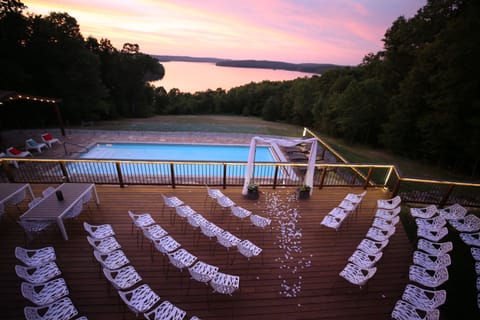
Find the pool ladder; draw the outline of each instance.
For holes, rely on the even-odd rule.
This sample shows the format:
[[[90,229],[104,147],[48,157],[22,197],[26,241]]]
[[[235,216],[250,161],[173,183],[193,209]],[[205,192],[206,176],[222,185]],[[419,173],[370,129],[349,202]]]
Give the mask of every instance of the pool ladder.
[[[68,142],[64,142],[63,145],[65,153],[65,155],[67,155],[69,156],[75,153],[81,153],[88,152],[89,150],[87,146],[82,145],[74,143]],[[80,150],[72,151],[69,152],[67,149],[67,145],[75,146],[76,147],[80,148]]]

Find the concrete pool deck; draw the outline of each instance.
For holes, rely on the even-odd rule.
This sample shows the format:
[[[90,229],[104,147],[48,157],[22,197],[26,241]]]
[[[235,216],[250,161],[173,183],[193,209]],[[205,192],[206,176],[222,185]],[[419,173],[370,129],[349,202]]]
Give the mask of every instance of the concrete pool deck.
[[[40,135],[46,131],[50,132],[53,136],[61,140],[63,145],[55,144],[52,149],[43,149],[42,154],[32,150],[33,158],[66,158],[75,157],[87,147],[97,142],[140,142],[163,143],[196,143],[219,144],[226,144],[249,145],[251,140],[257,134],[239,133],[209,132],[169,132],[147,131],[124,131],[102,130],[66,129],[66,136],[62,136],[59,129],[50,129],[46,130],[36,129],[30,129],[26,130],[13,130],[0,132],[1,153],[9,147],[14,146],[21,150],[25,150],[25,139],[32,138],[41,143]],[[267,137],[282,138],[289,138],[271,135]]]

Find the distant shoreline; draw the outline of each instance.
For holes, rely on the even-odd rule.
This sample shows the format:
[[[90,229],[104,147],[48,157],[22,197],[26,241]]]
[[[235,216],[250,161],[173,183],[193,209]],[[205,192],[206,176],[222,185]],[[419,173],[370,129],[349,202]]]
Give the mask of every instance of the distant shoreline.
[[[313,63],[302,63],[296,64],[276,61],[262,60],[236,60],[207,57],[174,56],[164,55],[150,55],[160,62],[169,62],[173,61],[190,62],[194,62],[215,63],[216,66],[221,66],[243,68],[250,68],[280,70],[295,71],[307,73],[320,74],[330,69],[341,67],[341,65]]]

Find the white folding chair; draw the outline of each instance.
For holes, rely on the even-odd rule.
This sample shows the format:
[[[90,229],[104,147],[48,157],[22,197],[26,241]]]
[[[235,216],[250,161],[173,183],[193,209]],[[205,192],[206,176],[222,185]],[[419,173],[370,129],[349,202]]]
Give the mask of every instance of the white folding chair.
[[[38,266],[29,267],[25,266],[15,265],[15,271],[18,277],[22,278],[30,283],[36,284],[40,284],[48,281],[60,275],[61,271],[60,270],[55,262],[48,262],[48,263]]]
[[[437,271],[437,270],[448,267],[451,263],[451,259],[449,254],[447,253],[440,255],[431,255],[427,253],[420,251],[415,251],[413,257],[413,263],[417,265],[421,266],[429,270]]]
[[[408,302],[418,308],[425,311],[429,311],[437,308],[444,304],[446,300],[447,294],[446,290],[428,290],[417,286],[412,284],[407,284],[407,285],[403,293],[402,298],[404,301]]]
[[[401,200],[400,196],[396,196],[396,197],[389,199],[381,199],[377,200],[377,207],[378,209],[382,209],[391,210],[396,208],[401,205]]]
[[[473,214],[469,214],[462,218],[455,220],[452,219],[448,221],[451,226],[459,232],[478,232],[480,229],[480,218]]]
[[[197,259],[197,257],[192,254],[185,249],[182,248],[178,250],[171,253],[168,253],[168,257],[171,264],[175,267],[183,271],[183,269],[192,266]]]
[[[477,233],[460,233],[459,235],[463,242],[468,245],[471,246],[475,246],[480,247],[480,232],[475,232]]]
[[[437,242],[441,240],[446,236],[448,235],[448,229],[445,227],[443,227],[437,231],[436,230],[432,230],[421,228],[417,228],[417,237],[421,237],[434,242]]]
[[[424,239],[419,239],[417,245],[417,249],[421,250],[429,254],[439,256],[437,255],[442,255],[447,253],[453,250],[453,246],[452,242],[444,242],[440,243],[438,242],[434,242]]]
[[[446,282],[449,278],[448,270],[446,268],[442,268],[438,270],[432,272],[432,271],[420,266],[415,265],[411,265],[409,271],[409,280],[415,282],[427,287],[432,288],[436,288]]]
[[[321,225],[328,228],[335,229],[335,231],[338,231],[343,221],[341,218],[338,218],[334,216],[327,214],[322,220],[320,223],[320,225]]]
[[[121,246],[118,242],[114,236],[107,237],[100,239],[91,238],[90,236],[87,236],[87,240],[94,250],[98,251],[102,254],[106,254],[119,249],[121,248]]]
[[[205,283],[207,285],[208,282],[211,281],[218,271],[219,267],[212,265],[206,263],[202,261],[199,261],[192,266],[188,268],[191,278],[199,282]]]
[[[26,282],[22,282],[21,287],[21,292],[24,297],[33,303],[39,306],[45,305],[53,302],[69,294],[69,291],[66,283],[63,278],[58,278],[47,282],[36,284]]]
[[[451,205],[441,209],[438,209],[438,214],[448,220],[454,219],[454,220],[463,218],[467,213],[467,209],[459,204],[457,203],[452,205]]]
[[[377,267],[367,268],[363,268],[356,265],[352,263],[347,263],[343,270],[339,273],[340,276],[349,282],[353,284],[357,285],[361,288],[374,276],[377,270]]]
[[[16,258],[28,266],[39,266],[52,261],[55,261],[56,259],[55,251],[53,247],[46,247],[38,249],[27,249],[20,247],[15,247],[15,254]]]
[[[110,236],[114,236],[115,234],[111,225],[109,224],[96,225],[92,225],[86,222],[83,223],[84,228],[91,237],[94,238],[99,239],[104,238]]]
[[[187,312],[177,307],[168,301],[163,301],[159,306],[148,312],[144,313],[145,318],[151,320],[183,320]]]
[[[218,272],[215,276],[210,282],[210,286],[213,288],[214,292],[217,292],[223,294],[232,295],[232,293],[239,289],[240,281],[240,277],[235,275],[226,274],[221,272]]]
[[[390,228],[392,229],[384,230],[374,227],[370,227],[368,231],[367,230],[366,238],[369,238],[375,241],[383,241],[388,239],[394,234],[396,230],[395,227]]]
[[[78,311],[69,297],[65,297],[47,305],[34,307],[28,306],[24,308],[24,315],[27,320],[67,320],[71,319],[77,315]]]
[[[427,219],[432,218],[435,214],[436,216],[438,208],[434,205],[430,205],[426,207],[418,207],[410,208],[410,212],[413,217],[416,218],[420,218]]]
[[[384,253],[380,252],[372,254],[368,254],[363,251],[359,250],[355,250],[352,255],[348,258],[348,261],[356,265],[361,268],[368,269],[372,268],[380,259]]]
[[[368,254],[375,254],[382,251],[388,244],[389,242],[388,238],[382,241],[376,241],[369,239],[365,238],[367,239],[362,239],[358,246],[357,245],[357,249],[363,251]]]
[[[166,196],[163,194],[161,194],[163,201],[162,214],[162,216],[165,208],[165,206],[166,206],[172,209],[178,206],[184,205],[184,202],[177,197],[175,196],[169,196],[171,197]]]
[[[125,266],[131,262],[129,260],[121,249],[117,250],[116,250],[109,253],[103,254],[95,250],[93,252],[95,259],[99,262],[101,266],[100,270],[102,270],[102,268],[106,268],[112,270],[118,269]]]
[[[419,308],[415,307],[415,306],[407,302],[402,300],[398,300],[395,305],[391,315],[392,318],[398,320],[438,320],[440,316],[440,313],[438,309],[435,309],[425,312],[423,310],[419,312]]]
[[[151,246],[150,247],[150,251],[153,256],[153,252],[154,242],[168,235],[168,232],[159,225],[155,224],[142,228],[145,239],[146,237],[150,242]],[[143,247],[143,237],[142,239],[142,249]]]
[[[421,228],[426,229],[432,231],[438,231],[446,225],[446,219],[441,216],[437,216],[437,217],[427,219],[417,218],[415,220],[416,223],[418,228]]]
[[[125,291],[117,291],[120,297],[130,310],[131,310],[138,316],[139,313],[144,313],[152,309],[155,304],[160,300],[160,297],[153,291],[149,285],[144,284],[131,290]]]
[[[401,210],[401,207],[397,207],[393,209],[377,209],[376,212],[375,217],[379,217],[388,220],[392,220],[393,218],[398,216]]]
[[[131,288],[143,280],[137,272],[134,267],[129,265],[115,270],[112,270],[107,268],[103,268],[103,272],[106,278],[112,285],[116,290],[127,290]]]

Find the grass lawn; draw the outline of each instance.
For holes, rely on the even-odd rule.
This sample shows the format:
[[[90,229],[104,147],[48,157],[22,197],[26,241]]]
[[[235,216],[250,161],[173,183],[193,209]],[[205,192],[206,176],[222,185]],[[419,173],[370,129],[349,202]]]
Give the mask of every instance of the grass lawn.
[[[257,117],[232,116],[220,115],[169,115],[167,116],[156,116],[149,118],[126,119],[98,122],[94,123],[92,129],[107,130],[163,131],[183,131],[231,133],[248,133],[262,135],[275,135],[301,138],[304,127],[282,123],[265,121]],[[385,151],[364,146],[354,145],[347,145],[344,141],[326,136],[321,133],[316,133],[336,150],[352,163],[391,164],[396,164],[403,176],[423,178],[451,180],[462,180],[462,177],[454,176],[448,171],[405,158],[393,155]]]

